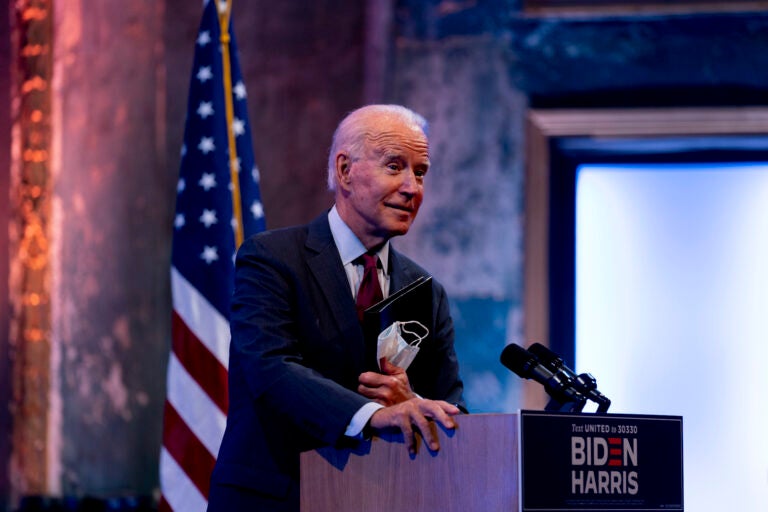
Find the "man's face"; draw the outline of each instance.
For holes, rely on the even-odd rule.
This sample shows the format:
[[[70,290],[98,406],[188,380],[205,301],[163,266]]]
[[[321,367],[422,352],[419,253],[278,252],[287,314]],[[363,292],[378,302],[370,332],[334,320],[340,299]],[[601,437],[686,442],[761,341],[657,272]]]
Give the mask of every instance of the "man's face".
[[[350,155],[348,167],[341,177],[340,192],[337,203],[341,216],[367,248],[375,247],[393,236],[406,234],[415,218],[423,198],[423,180],[429,168],[429,154],[427,138],[421,130],[398,119],[385,119],[374,124],[375,128],[365,138],[362,155]]]

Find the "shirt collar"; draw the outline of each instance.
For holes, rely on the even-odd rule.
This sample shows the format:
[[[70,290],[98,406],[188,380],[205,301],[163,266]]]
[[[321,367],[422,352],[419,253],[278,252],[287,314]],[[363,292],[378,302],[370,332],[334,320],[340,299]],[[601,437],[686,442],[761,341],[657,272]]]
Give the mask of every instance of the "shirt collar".
[[[328,219],[332,235],[336,246],[340,255],[343,265],[347,265],[362,255],[367,252],[365,247],[338,214],[335,204],[328,213]],[[386,241],[377,253],[385,275],[388,274],[389,252],[390,243]]]

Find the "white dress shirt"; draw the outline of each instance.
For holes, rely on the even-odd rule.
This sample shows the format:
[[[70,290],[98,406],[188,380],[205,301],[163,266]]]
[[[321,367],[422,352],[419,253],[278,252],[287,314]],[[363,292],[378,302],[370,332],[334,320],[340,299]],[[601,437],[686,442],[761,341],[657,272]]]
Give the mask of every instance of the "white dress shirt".
[[[353,299],[356,299],[358,290],[364,273],[364,268],[362,264],[352,263],[367,251],[362,243],[340,217],[334,204],[328,214],[329,224],[335,244],[339,252],[350,287]],[[384,407],[376,402],[368,402],[354,414],[344,434],[351,437],[359,437],[373,413]],[[390,244],[388,240],[377,253],[379,260],[378,277],[384,299],[389,295],[389,285],[390,281],[388,269],[389,260],[388,256]]]

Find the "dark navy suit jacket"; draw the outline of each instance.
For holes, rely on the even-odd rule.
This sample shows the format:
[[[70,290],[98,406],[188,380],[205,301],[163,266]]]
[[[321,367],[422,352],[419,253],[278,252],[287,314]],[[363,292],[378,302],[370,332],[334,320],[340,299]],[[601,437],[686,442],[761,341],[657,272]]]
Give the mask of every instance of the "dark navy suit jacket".
[[[325,213],[308,225],[262,233],[247,240],[237,253],[235,289],[232,303],[229,375],[229,408],[226,429],[211,481],[208,512],[264,510],[298,511],[299,507],[299,452],[325,445],[336,445],[343,439],[345,430],[355,412],[369,400],[356,392],[359,374],[372,368],[366,367],[363,334],[345,273]],[[432,335],[421,344],[420,352],[408,370],[409,379],[414,391],[424,398],[439,399],[463,405],[463,389],[453,344],[453,327],[446,295],[442,286],[433,281],[433,322],[428,327]],[[390,248],[390,289],[393,293],[427,272],[412,261]]]

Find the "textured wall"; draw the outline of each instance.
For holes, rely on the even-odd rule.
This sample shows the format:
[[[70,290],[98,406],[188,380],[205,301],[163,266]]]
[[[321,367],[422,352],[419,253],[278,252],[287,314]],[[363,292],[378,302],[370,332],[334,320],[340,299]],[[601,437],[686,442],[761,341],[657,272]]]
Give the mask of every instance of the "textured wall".
[[[174,179],[164,168],[163,70],[158,61],[162,51],[162,4],[151,0],[107,3],[94,0],[55,3],[55,147],[54,266],[54,343],[58,349],[59,436],[48,440],[60,454],[61,492],[70,493],[117,494],[126,491],[148,493],[156,486],[165,365],[169,343],[169,294],[167,284]]]
[[[332,196],[325,192],[327,157],[331,136],[337,124],[346,113],[360,105],[363,95],[364,1],[320,0],[309,2],[294,0],[277,2],[258,0],[236,3],[241,9],[235,22],[242,58],[242,70],[247,80],[250,113],[257,162],[262,172],[261,188],[268,227],[272,228],[306,222],[332,203]]]
[[[457,331],[457,342],[470,408],[475,411],[512,411],[521,406],[520,381],[497,362],[505,342],[530,343],[523,336],[523,213],[524,120],[528,106],[582,107],[765,103],[768,71],[761,63],[768,48],[768,17],[765,13],[660,15],[595,17],[529,17],[521,15],[514,1],[469,2],[400,0],[397,4],[397,43],[392,74],[396,77],[390,99],[410,105],[431,119],[434,168],[428,179],[428,197],[412,232],[397,245],[426,265],[444,282],[451,298]]]
[[[510,25],[505,38],[510,57],[508,69],[511,79],[519,88],[537,96],[564,97],[587,93],[596,98],[603,93],[645,90],[646,94],[622,97],[620,101],[628,106],[656,103],[674,104],[704,102],[747,104],[760,96],[727,97],[726,93],[733,87],[745,91],[765,91],[767,73],[761,53],[768,43],[766,13],[712,14],[703,13],[672,16],[609,17],[596,19],[573,19],[517,20]],[[594,102],[597,106],[609,100],[611,96]]]
[[[11,379],[12,369],[10,361],[6,355],[9,351],[9,319],[10,315],[9,292],[9,242],[10,202],[9,198],[10,178],[10,139],[11,135],[10,100],[11,83],[10,76],[11,65],[10,44],[10,10],[9,1],[0,1],[0,512],[7,510],[4,497],[9,495],[8,461],[11,451],[11,415],[7,405],[11,400]]]
[[[522,342],[523,236],[524,121],[528,100],[510,80],[507,50],[497,36],[498,24],[515,12],[511,2],[459,3],[403,1],[398,3],[398,36],[394,62],[396,82],[391,93],[393,101],[405,103],[422,112],[430,121],[433,167],[427,180],[427,198],[412,232],[396,244],[428,267],[445,284],[451,300],[456,330],[456,342],[471,412],[513,411],[521,406],[521,381],[498,363],[499,354],[508,341]]]
[[[166,360],[169,345],[170,297],[168,287],[171,222],[192,57],[201,10],[185,1],[109,3],[84,0],[56,4],[56,149],[55,204],[54,341],[59,362],[55,379],[60,407],[55,411],[53,443],[62,477],[52,490],[69,494],[149,493],[156,487]],[[330,132],[346,111],[358,105],[362,94],[362,7],[342,9],[342,2],[237,3],[235,21],[248,92],[257,158],[264,175],[262,190],[270,227],[308,220],[331,201],[324,191],[324,168]],[[350,27],[339,35],[333,33],[337,23]]]
[[[192,57],[201,11],[182,1],[111,3],[84,0],[56,4],[56,49],[58,162],[56,180],[56,253],[54,334],[59,353],[60,439],[61,492],[70,493],[118,494],[122,492],[149,493],[156,486],[170,315],[168,280],[171,222]],[[332,129],[345,112],[359,104],[362,92],[362,7],[342,9],[341,2],[237,3],[235,25],[247,86],[257,160],[263,173],[262,191],[269,224],[273,227],[307,220],[328,204],[331,198],[324,193],[324,163]],[[339,23],[350,28],[336,35],[333,29]]]
[[[425,202],[411,233],[395,244],[426,266],[446,286],[452,301],[462,372],[467,384],[467,399],[472,411],[497,411],[517,406],[518,384],[497,361],[507,336],[518,337],[522,330],[522,249],[523,122],[527,100],[511,86],[499,46],[487,37],[473,40],[457,38],[429,48],[409,41],[398,45],[395,100],[414,107],[429,119],[433,166],[426,182]]]

